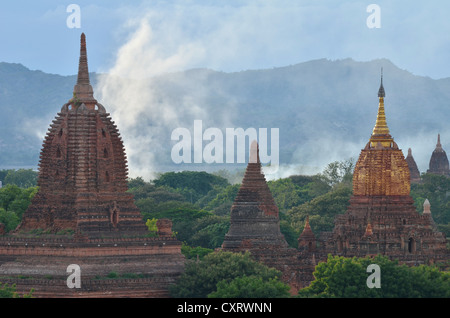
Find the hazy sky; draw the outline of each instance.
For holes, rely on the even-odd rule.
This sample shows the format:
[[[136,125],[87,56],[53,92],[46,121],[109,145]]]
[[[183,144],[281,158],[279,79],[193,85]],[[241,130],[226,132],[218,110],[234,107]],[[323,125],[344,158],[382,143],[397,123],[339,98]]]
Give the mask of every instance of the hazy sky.
[[[221,71],[234,71],[285,66],[319,58],[338,59],[349,57],[359,61],[366,61],[378,58],[388,58],[396,65],[415,74],[437,78],[450,77],[450,1],[350,1],[293,0],[257,1],[232,0],[188,1],[131,1],[113,0],[91,1],[53,1],[49,0],[29,1],[3,1],[0,11],[0,61],[21,63],[30,69],[66,75],[76,74],[77,68],[79,35],[85,31],[87,38],[90,71],[107,72],[115,65],[119,50],[136,36],[146,36],[145,46],[127,47],[128,50],[150,50],[150,58],[164,63],[162,68],[156,67],[154,73],[180,70],[196,67],[205,67]],[[71,13],[66,10],[70,4],[79,4],[81,28],[69,28],[66,22]],[[366,21],[373,12],[366,12],[369,4],[377,4],[380,9],[381,28],[369,28]]]

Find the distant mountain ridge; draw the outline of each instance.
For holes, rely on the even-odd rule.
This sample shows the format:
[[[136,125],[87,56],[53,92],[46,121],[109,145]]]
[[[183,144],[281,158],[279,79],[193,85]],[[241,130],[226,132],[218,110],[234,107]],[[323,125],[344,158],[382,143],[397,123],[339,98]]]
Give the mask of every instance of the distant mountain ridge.
[[[300,165],[318,168],[329,162],[358,156],[370,136],[376,117],[378,102],[377,94],[380,81],[380,69],[384,69],[385,104],[388,124],[392,135],[406,156],[408,147],[413,148],[413,154],[422,172],[427,169],[427,162],[436,143],[437,134],[441,133],[441,140],[444,149],[450,149],[450,130],[448,125],[450,100],[450,78],[434,80],[428,77],[416,76],[405,70],[400,69],[387,59],[380,59],[367,62],[358,62],[351,59],[335,60],[320,59],[284,67],[227,73],[204,69],[195,69],[177,73],[162,75],[148,80],[148,84],[157,95],[157,99],[163,105],[196,105],[205,115],[205,127],[228,125],[235,127],[276,127],[280,129],[280,164],[285,165]],[[63,76],[30,70],[20,64],[0,63],[0,168],[11,167],[37,167],[43,135],[61,106],[71,98],[77,76]],[[170,132],[181,123],[177,122],[173,127],[167,126],[159,141],[159,147],[155,144],[158,154],[154,159],[160,163],[161,169],[177,168],[170,160]],[[91,80],[96,98],[114,115],[114,108],[102,101],[101,91],[97,87],[103,75],[91,73]],[[144,128],[153,124],[149,116],[136,124]],[[134,137],[131,131],[125,131],[124,142]],[[129,156],[131,172],[134,158]],[[182,123],[192,125],[191,118]]]

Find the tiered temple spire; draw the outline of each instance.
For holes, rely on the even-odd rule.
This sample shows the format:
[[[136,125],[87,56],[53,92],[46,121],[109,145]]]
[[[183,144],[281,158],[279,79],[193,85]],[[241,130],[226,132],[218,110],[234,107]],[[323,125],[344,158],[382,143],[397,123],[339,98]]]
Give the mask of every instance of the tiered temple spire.
[[[383,147],[391,147],[393,144],[393,139],[390,134],[389,127],[388,129],[386,118],[384,104],[385,92],[383,84],[383,74],[381,74],[381,80],[380,87],[378,93],[379,101],[378,112],[376,122],[370,140],[370,144],[373,148],[381,145]]]
[[[429,173],[450,176],[450,174],[449,161],[445,151],[442,146],[440,138],[440,134],[438,134],[436,147],[435,148],[430,159],[429,165],[429,169],[426,171]]]
[[[74,88],[74,99],[79,102],[84,103],[89,108],[94,108],[96,101],[93,95],[93,89],[90,83],[88,64],[87,55],[86,41],[86,37],[84,33],[82,33],[80,41],[80,53],[78,71],[77,82]]]

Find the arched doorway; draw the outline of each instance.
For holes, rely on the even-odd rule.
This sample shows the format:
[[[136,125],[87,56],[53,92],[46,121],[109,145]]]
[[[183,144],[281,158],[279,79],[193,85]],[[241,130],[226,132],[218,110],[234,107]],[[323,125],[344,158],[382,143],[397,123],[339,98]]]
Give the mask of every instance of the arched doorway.
[[[408,252],[411,253],[415,253],[416,249],[416,242],[414,238],[410,237],[408,241]]]

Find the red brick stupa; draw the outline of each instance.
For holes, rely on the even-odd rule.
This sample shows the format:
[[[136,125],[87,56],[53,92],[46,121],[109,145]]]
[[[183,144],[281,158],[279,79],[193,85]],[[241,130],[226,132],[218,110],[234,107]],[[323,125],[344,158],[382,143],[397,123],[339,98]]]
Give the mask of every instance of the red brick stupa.
[[[72,97],[62,108],[51,125],[44,141],[39,167],[38,190],[17,229],[12,234],[4,233],[0,237],[0,283],[16,284],[18,291],[27,292],[33,287],[35,297],[167,297],[169,287],[184,270],[184,257],[181,253],[181,243],[172,234],[171,221],[166,219],[157,220],[158,237],[150,237],[145,224],[131,194],[127,193],[127,162],[123,144],[117,128],[103,106],[94,98],[89,79],[85,35],[82,33],[78,77]],[[69,288],[66,281],[68,276],[67,269],[72,263],[81,267],[81,288]],[[134,279],[106,279],[110,273],[114,273],[114,277],[124,275]],[[24,276],[30,279],[19,279]]]
[[[93,90],[89,79],[85,35],[82,33],[78,77],[71,100],[64,105],[51,125],[45,138],[41,155],[38,184],[40,188],[25,214],[17,231],[27,231],[40,228],[45,232],[55,233],[70,230],[92,237],[126,234],[146,233],[146,228],[139,211],[135,205],[131,194],[127,193],[127,162],[122,141],[117,128],[103,106],[93,97]]]
[[[231,209],[230,227],[222,245],[222,250],[234,252],[250,252],[252,257],[270,267],[274,267],[283,273],[282,280],[290,285],[294,293],[312,279],[312,266],[309,260],[303,260],[297,249],[289,247],[280,229],[279,212],[261,169],[257,142],[255,140],[251,145],[249,162],[240,188]]]
[[[416,163],[413,156],[412,155],[412,151],[410,147],[408,150],[408,154],[406,158],[410,172],[410,179],[411,183],[418,183],[421,181],[420,172]]]

